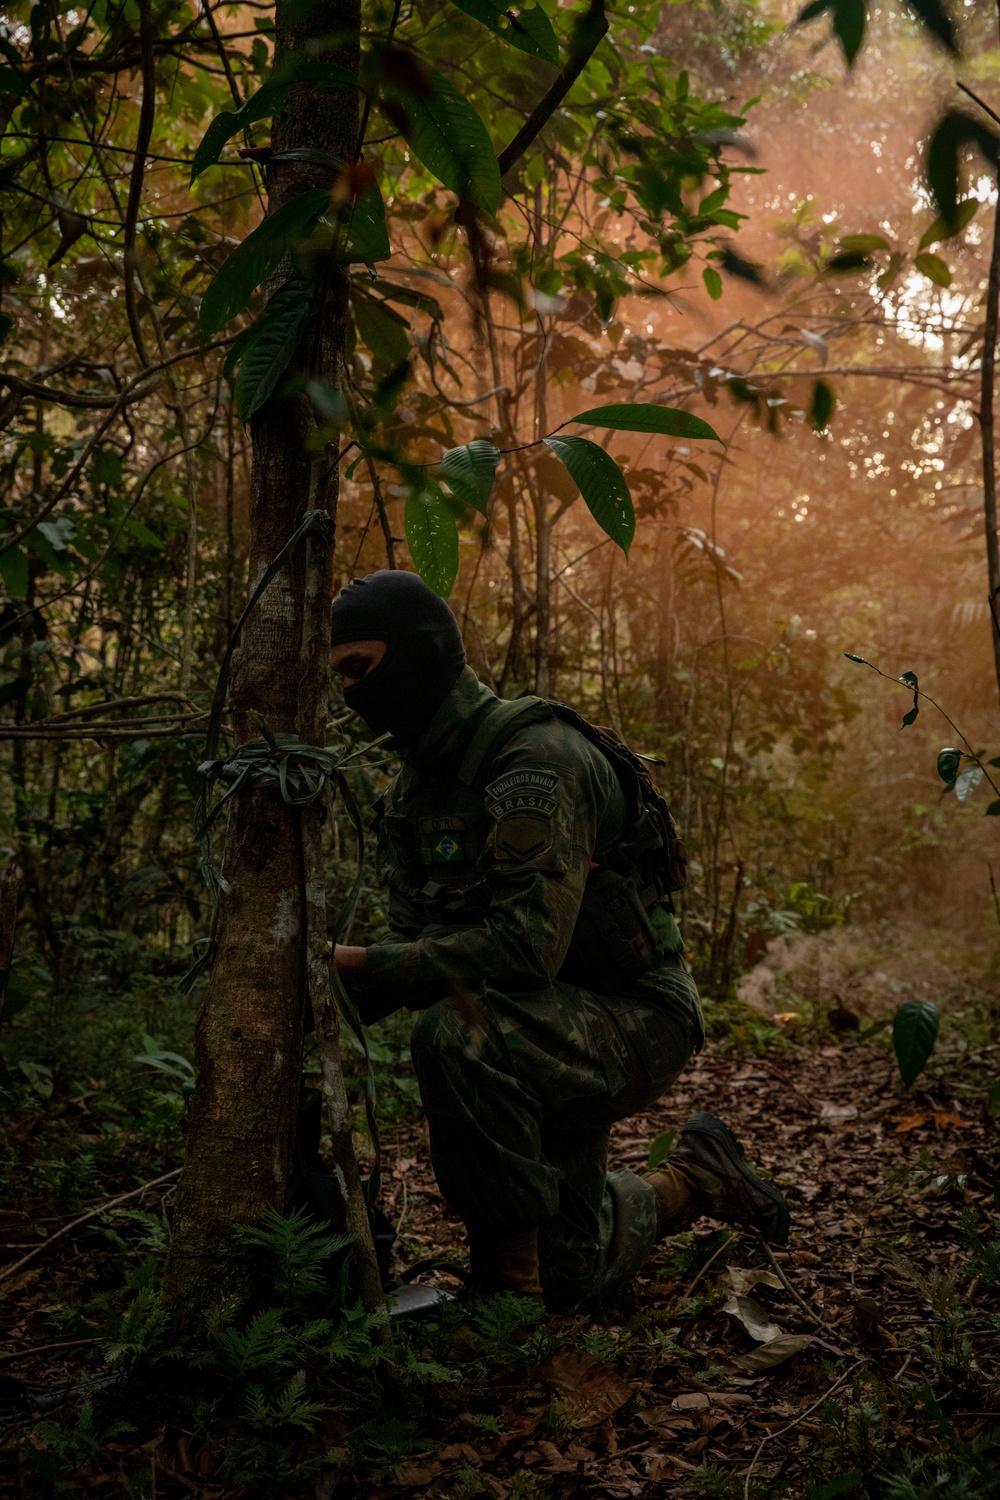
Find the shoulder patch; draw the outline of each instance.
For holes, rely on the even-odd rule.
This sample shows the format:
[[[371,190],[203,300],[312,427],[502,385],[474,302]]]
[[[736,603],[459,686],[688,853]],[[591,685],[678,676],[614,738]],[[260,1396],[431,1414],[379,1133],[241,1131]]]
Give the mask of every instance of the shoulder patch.
[[[501,821],[513,816],[522,815],[549,818],[557,811],[558,803],[554,795],[560,779],[554,773],[529,767],[510,772],[486,787],[486,811],[494,820]]]
[[[519,814],[504,818],[494,830],[493,845],[494,853],[498,859],[525,862],[545,852],[551,847],[552,832],[549,820],[535,813]]]

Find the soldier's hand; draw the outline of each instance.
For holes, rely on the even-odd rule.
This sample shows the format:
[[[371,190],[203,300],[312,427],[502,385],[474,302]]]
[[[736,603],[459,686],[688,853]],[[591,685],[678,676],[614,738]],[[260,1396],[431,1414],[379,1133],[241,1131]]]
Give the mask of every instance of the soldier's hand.
[[[347,986],[362,983],[367,976],[368,970],[367,950],[363,946],[336,944],[334,951],[334,959],[339,976]]]

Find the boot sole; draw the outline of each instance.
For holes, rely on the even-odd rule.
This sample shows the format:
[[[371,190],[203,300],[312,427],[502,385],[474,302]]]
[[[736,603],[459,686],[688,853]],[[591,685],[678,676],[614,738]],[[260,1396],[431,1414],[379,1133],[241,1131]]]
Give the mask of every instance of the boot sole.
[[[755,1173],[746,1161],[744,1151],[734,1134],[722,1120],[707,1111],[698,1111],[692,1115],[684,1127],[682,1133],[706,1136],[722,1149],[727,1160],[743,1180],[757,1192],[764,1196],[773,1212],[766,1225],[755,1224],[768,1240],[778,1245],[787,1244],[790,1231],[790,1210],[787,1202],[778,1188]],[[754,1217],[760,1219],[766,1218],[766,1211]]]

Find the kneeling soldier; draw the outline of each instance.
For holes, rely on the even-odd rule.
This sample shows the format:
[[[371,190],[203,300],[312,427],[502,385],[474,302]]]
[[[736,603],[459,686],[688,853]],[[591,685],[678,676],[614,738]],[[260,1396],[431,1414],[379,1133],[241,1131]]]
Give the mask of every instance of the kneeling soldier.
[[[571,710],[534,698],[499,700],[467,666],[458,627],[448,605],[411,573],[383,571],[352,583],[333,604],[332,663],[344,682],[344,698],[376,734],[390,732],[403,766],[378,808],[378,874],[388,887],[390,932],[370,948],[338,946],[336,963],[368,1023],[404,1006],[423,1010],[412,1035],[412,1054],[429,1127],[433,1165],[442,1194],[467,1225],[474,1281],[483,1290],[543,1296],[550,1310],[569,1310],[615,1294],[641,1269],[657,1239],[680,1230],[704,1213],[756,1228],[777,1243],[788,1238],[788,1206],[778,1190],[753,1172],[732,1132],[711,1113],[693,1114],[667,1163],[649,1176],[606,1169],[610,1125],[650,1106],[668,1090],[704,1039],[702,1014],[668,896],[683,884],[684,856],[668,813],[639,761],[607,732],[594,729]]]

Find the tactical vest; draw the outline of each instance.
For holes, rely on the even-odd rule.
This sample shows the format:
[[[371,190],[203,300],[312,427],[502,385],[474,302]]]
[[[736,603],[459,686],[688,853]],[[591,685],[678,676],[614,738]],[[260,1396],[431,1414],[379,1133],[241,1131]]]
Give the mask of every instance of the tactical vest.
[[[687,862],[684,846],[665,800],[655,788],[643,762],[612,730],[596,727],[570,707],[554,701],[529,697],[495,704],[476,731],[461,764],[458,779],[470,787],[483,788],[489,780],[492,764],[510,739],[523,728],[553,716],[572,727],[600,751],[615,772],[625,800],[626,817],[624,833],[598,863],[592,863],[573,936],[559,978],[600,991],[614,992],[659,967],[666,955],[650,910],[685,886]]]

